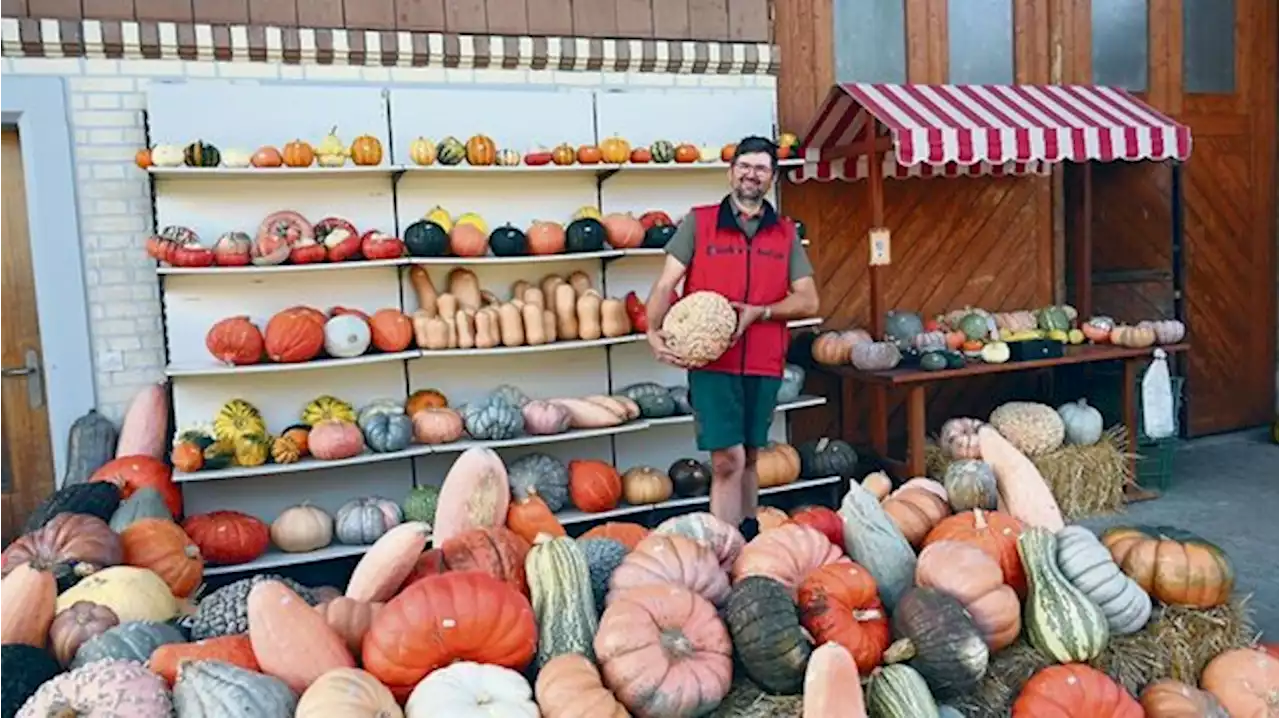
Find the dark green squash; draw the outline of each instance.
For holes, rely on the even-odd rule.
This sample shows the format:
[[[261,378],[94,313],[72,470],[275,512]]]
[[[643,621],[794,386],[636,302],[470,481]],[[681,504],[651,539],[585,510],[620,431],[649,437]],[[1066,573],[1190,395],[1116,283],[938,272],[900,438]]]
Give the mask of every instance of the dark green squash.
[[[963,354],[957,351],[947,350],[948,351],[942,352],[946,360],[948,369],[960,369],[966,367],[966,360]]]
[[[184,163],[191,167],[217,167],[221,161],[220,151],[214,145],[201,141],[196,141],[184,147]]]
[[[801,477],[806,478],[822,478],[836,476],[849,479],[854,475],[858,462],[857,453],[849,443],[842,440],[824,437],[806,442],[797,447],[801,463]]]
[[[664,248],[677,231],[675,225],[655,225],[646,230],[644,236],[642,243],[642,248]]]
[[[259,574],[225,585],[204,597],[197,603],[197,610],[189,629],[192,639],[199,640],[248,632],[247,599],[253,586],[264,580],[279,580],[300,596],[304,601],[313,606],[319,603],[313,591],[291,579],[275,574]]]
[[[883,654],[885,664],[905,662],[923,676],[934,696],[942,699],[958,696],[974,689],[985,675],[989,660],[989,650],[981,632],[962,603],[952,596],[932,588],[913,587],[897,601],[892,617],[893,635],[901,637]]]
[[[689,395],[688,387],[681,385],[668,387],[668,392],[676,406],[676,413],[682,415],[688,415],[693,413]]]
[[[921,369],[927,371],[940,371],[948,368],[948,360],[942,351],[930,351],[924,353],[920,356],[919,363]]]
[[[583,217],[570,222],[565,231],[566,243],[566,253],[577,253],[603,251],[608,232],[599,220],[589,217]]]
[[[437,159],[441,164],[451,166],[460,164],[466,156],[466,151],[465,146],[458,138],[451,136],[446,136],[437,146]]]
[[[605,607],[605,600],[609,590],[609,582],[614,572],[628,553],[626,546],[620,542],[613,539],[599,538],[579,538],[578,545],[586,558],[597,615],[601,614]]]
[[[33,695],[42,684],[61,673],[61,669],[57,662],[49,652],[43,649],[24,644],[13,643],[0,646],[0,718],[14,718],[23,704]]]
[[[667,388],[654,382],[640,382],[623,388],[620,393],[636,402],[640,409],[642,418],[660,418],[672,416],[677,413],[677,405]]]
[[[113,422],[92,408],[73,423],[68,434],[66,473],[62,485],[69,486],[88,482],[90,476],[106,463],[114,458],[118,437],[118,432]]]
[[[762,576],[749,576],[732,587],[723,610],[723,618],[731,636],[736,656],[751,679],[768,692],[779,694],[799,694],[803,689],[805,669],[813,649],[812,642],[801,624],[796,606],[785,586],[777,580]]]
[[[139,489],[127,499],[121,502],[109,521],[110,528],[117,533],[121,533],[133,523],[146,518],[160,518],[172,521],[172,517],[164,498],[156,488],[147,486]]]
[[[489,238],[489,244],[495,256],[523,256],[528,254],[527,238],[524,232],[508,223],[492,231]]]
[[[403,239],[406,249],[411,257],[436,257],[447,256],[449,249],[449,239],[448,234],[439,224],[424,219],[420,219],[412,223],[405,229]]]
[[[709,491],[712,477],[710,469],[706,464],[690,458],[677,459],[669,468],[668,475],[672,480],[674,492],[676,496],[684,498],[707,495]]]
[[[120,490],[113,482],[97,481],[87,483],[65,486],[49,496],[31,513],[23,527],[23,533],[29,533],[42,527],[60,513],[77,513],[93,515],[107,522],[120,505]]]

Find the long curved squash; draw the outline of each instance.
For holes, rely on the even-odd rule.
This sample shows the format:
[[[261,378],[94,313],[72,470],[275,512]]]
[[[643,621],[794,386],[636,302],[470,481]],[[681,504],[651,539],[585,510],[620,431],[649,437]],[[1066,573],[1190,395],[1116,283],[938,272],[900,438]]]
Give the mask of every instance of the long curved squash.
[[[432,540],[433,545],[439,547],[452,538],[475,528],[495,528],[505,525],[511,493],[506,467],[499,455],[490,448],[473,447],[465,451],[456,459],[443,480],[438,500]]]
[[[391,529],[377,540],[356,565],[345,593],[347,597],[366,602],[384,602],[390,600],[412,572],[430,537],[430,526],[424,522],[406,522]]]
[[[1032,461],[1019,451],[997,431],[989,426],[983,426],[978,431],[979,444],[982,457],[992,468],[996,477],[999,496],[1003,509],[1030,526],[1036,526],[1056,532],[1062,529],[1065,523],[1059,507],[1045,480]]]
[[[157,383],[142,389],[133,399],[125,415],[119,434],[115,457],[144,455],[163,460],[166,456],[169,415],[169,398],[164,384]]]
[[[845,550],[853,560],[867,569],[875,580],[883,603],[892,611],[901,596],[913,586],[917,560],[914,551],[901,532],[884,511],[874,494],[856,483],[852,482],[839,510],[843,523]]]

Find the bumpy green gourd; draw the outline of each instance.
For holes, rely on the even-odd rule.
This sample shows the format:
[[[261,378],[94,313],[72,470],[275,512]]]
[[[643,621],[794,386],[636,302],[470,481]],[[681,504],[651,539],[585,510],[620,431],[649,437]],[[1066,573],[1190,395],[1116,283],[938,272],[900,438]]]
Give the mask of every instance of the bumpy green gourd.
[[[1106,646],[1110,634],[1106,617],[1102,610],[1064,576],[1057,564],[1057,540],[1054,534],[1040,527],[1027,527],[1017,540],[1018,550],[1027,577],[1028,593],[1024,606],[1024,629],[1031,644],[1047,657],[1060,663],[1086,662],[1098,656]]]

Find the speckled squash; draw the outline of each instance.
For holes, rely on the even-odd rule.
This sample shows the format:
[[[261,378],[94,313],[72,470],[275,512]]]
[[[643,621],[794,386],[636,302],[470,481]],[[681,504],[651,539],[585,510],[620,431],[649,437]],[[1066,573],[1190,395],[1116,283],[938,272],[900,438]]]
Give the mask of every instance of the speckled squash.
[[[526,558],[525,569],[533,611],[538,625],[538,649],[533,663],[538,668],[559,655],[575,653],[594,659],[592,642],[598,626],[586,556],[571,537],[550,537],[544,533],[538,537]]]
[[[162,678],[148,670],[140,663],[124,660],[107,660],[90,664],[60,675],[45,683],[18,711],[17,718],[47,718],[65,715],[112,718],[171,718],[173,714],[172,696]]]
[[[178,670],[178,678],[173,689],[173,699],[177,714],[183,718],[290,718],[297,704],[297,698],[293,691],[280,679],[218,660],[201,660],[183,664]]]

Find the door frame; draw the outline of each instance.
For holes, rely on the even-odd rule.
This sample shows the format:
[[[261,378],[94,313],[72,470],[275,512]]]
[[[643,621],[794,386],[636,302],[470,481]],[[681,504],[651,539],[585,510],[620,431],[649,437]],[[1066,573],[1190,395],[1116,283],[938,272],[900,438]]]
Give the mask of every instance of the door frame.
[[[96,395],[76,189],[76,179],[65,82],[62,78],[9,76],[0,103],[0,121],[6,129],[16,127],[21,145],[30,239],[51,446],[53,451],[54,485],[59,486],[66,469],[66,448],[69,428],[77,418],[96,405]]]

